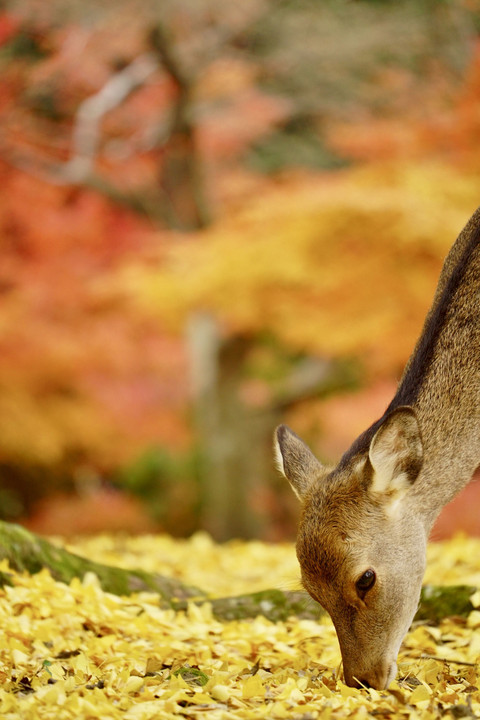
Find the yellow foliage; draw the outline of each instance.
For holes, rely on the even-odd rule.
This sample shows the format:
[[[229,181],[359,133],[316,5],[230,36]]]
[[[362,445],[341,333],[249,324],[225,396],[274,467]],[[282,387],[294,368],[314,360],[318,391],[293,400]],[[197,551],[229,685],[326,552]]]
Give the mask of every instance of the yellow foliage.
[[[398,370],[410,353],[433,294],[443,257],[476,206],[480,188],[478,177],[468,176],[446,166],[383,165],[312,178],[295,178],[266,192],[243,209],[217,223],[209,231],[174,242],[158,267],[137,265],[122,274],[122,280],[145,310],[159,315],[174,328],[180,329],[193,309],[212,311],[229,331],[252,333],[268,329],[292,347],[328,356],[361,355],[373,370]]]
[[[123,598],[104,593],[94,575],[72,581],[69,586],[56,582],[46,570],[32,576],[13,573],[3,561],[0,570],[10,572],[13,586],[0,589],[0,703],[2,719],[23,720],[107,718],[111,720],[145,720],[182,718],[218,720],[307,717],[320,720],[350,717],[364,720],[372,715],[409,718],[436,718],[447,714],[450,708],[468,709],[472,717],[480,713],[479,669],[480,629],[476,610],[466,622],[445,619],[438,627],[418,626],[407,635],[399,657],[399,677],[387,691],[348,688],[341,680],[339,672],[340,653],[332,623],[326,618],[319,623],[295,618],[275,623],[262,618],[221,623],[212,616],[210,605],[193,606],[185,613],[159,609],[157,595],[142,593]],[[217,545],[203,534],[182,542],[167,537],[119,538],[105,536],[78,543],[75,550],[100,561],[130,563],[136,557],[138,567],[163,572],[168,564],[171,574],[192,583],[199,581],[198,559],[213,594],[223,594],[230,580],[232,592],[249,592],[271,584],[283,585],[294,561],[294,546],[241,542]],[[480,572],[480,541],[459,539],[429,547],[432,575],[457,584],[471,581],[470,571]]]
[[[0,386],[0,454],[21,463],[57,464],[61,461],[65,453],[72,445],[89,453],[94,458],[101,454],[106,457],[112,443],[108,428],[99,408],[81,396],[65,397],[53,394],[40,399],[27,387],[20,385]]]

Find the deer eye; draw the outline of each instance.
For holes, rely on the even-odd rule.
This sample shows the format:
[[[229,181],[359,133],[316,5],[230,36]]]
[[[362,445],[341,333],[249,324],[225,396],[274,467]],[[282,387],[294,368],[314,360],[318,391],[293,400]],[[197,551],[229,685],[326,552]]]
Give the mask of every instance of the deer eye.
[[[369,590],[374,586],[376,579],[376,573],[371,569],[369,569],[364,572],[356,582],[356,589],[358,594],[362,599]]]

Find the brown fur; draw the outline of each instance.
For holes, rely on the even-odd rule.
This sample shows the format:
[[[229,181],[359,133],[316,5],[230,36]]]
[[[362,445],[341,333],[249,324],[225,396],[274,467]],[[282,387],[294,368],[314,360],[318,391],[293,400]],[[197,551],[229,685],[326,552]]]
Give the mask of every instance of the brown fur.
[[[334,470],[324,468],[300,439],[284,426],[277,429],[276,437],[279,465],[303,503],[296,548],[305,587],[331,614],[340,641],[346,682],[383,688],[391,681],[396,671],[395,657],[416,609],[424,570],[426,539],[437,513],[469,480],[480,461],[480,208],[473,216],[446,257],[431,310],[394,398],[381,418],[356,439]],[[364,594],[355,585],[367,569],[375,571],[375,584]]]

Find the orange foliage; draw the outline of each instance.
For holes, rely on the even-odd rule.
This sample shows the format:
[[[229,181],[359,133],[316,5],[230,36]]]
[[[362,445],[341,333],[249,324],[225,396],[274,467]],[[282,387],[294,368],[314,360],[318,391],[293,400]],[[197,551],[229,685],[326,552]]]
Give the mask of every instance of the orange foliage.
[[[476,205],[479,191],[478,179],[439,165],[416,169],[405,165],[378,166],[365,170],[350,171],[320,178],[292,179],[281,187],[270,188],[257,200],[196,238],[189,238],[169,247],[157,268],[132,264],[120,277],[144,309],[179,331],[192,309],[211,310],[222,322],[226,332],[253,334],[270,331],[287,344],[302,351],[330,357],[345,355],[360,356],[372,373],[398,373],[410,353],[433,294],[443,256]]]
[[[443,509],[434,526],[431,535],[431,540],[438,541],[451,537],[460,533],[474,537],[480,537],[480,520],[478,510],[480,499],[480,474],[477,472],[472,481]]]
[[[54,187],[0,165],[3,192],[0,202],[0,234],[2,249],[0,280],[3,295],[0,313],[0,460],[15,458],[22,462],[59,463],[66,455],[87,456],[95,462],[110,464],[123,461],[145,445],[160,440],[175,446],[186,442],[187,431],[180,412],[186,400],[184,352],[179,341],[159,332],[158,322],[149,322],[135,313],[120,291],[112,294],[108,288],[108,278],[118,266],[148,250],[154,240],[146,225],[130,213],[115,208],[97,194]],[[155,237],[156,248],[161,247],[161,238]]]
[[[115,532],[143,533],[155,531],[155,526],[143,504],[138,500],[117,491],[99,488],[100,489],[84,492],[80,495],[61,493],[54,494],[37,504],[34,512],[29,518],[22,521],[23,525],[33,532],[44,534],[52,533],[52,528],[56,534],[68,537],[86,533]]]
[[[140,15],[126,2],[119,12],[99,12],[98,21],[87,29],[72,16],[66,24],[57,21],[55,8],[24,3],[12,13],[0,13],[0,42],[15,42],[17,34],[24,33],[32,48],[3,63],[0,84],[0,119],[3,127],[2,148],[12,167],[1,161],[0,240],[2,255],[0,273],[0,463],[74,464],[87,458],[89,462],[109,467],[120,465],[145,446],[159,442],[172,448],[184,447],[190,437],[185,413],[189,392],[183,340],[168,333],[157,318],[148,318],[132,305],[123,288],[111,280],[119,269],[142,258],[148,266],[150,256],[160,263],[166,245],[163,233],[153,233],[151,224],[90,190],[48,183],[49,167],[68,160],[72,153],[72,132],[76,113],[82,101],[102,89],[117,68],[149,49],[147,40],[152,18]],[[198,73],[195,93],[199,102],[208,105],[209,113],[200,112],[197,132],[201,150],[214,161],[242,153],[248,145],[285,116],[286,104],[255,89],[256,67],[244,60],[217,59],[204,45],[195,23],[210,22],[200,15],[181,22],[173,13],[171,27],[176,51],[193,75],[199,71],[192,60],[206,51],[205,72]],[[157,73],[103,118],[95,167],[121,191],[157,186],[163,163],[162,135],[168,137],[176,94],[175,84],[160,63]],[[234,27],[255,16],[255,7],[240,11],[222,10],[223,22]],[[45,181],[29,173],[46,166]],[[28,172],[14,169],[18,160]]]
[[[19,19],[10,14],[6,12],[0,12],[0,46],[4,45],[7,42],[13,37],[18,30],[20,25]]]
[[[243,152],[255,141],[272,130],[272,128],[288,117],[291,105],[285,100],[267,95],[254,88],[250,87],[231,97],[228,103],[205,122],[200,124],[198,134],[201,150],[210,161],[226,157],[231,158]]]
[[[397,95],[397,102],[393,112],[385,116],[368,113],[359,115],[359,119],[351,119],[347,122],[330,123],[328,131],[328,140],[330,147],[344,156],[360,160],[372,161],[397,159],[412,160],[441,157],[444,161],[458,163],[473,170],[478,166],[480,142],[480,41],[477,40],[466,75],[454,90],[447,84],[442,70],[433,75],[428,90],[424,87],[415,88],[408,73],[393,73],[393,89]],[[388,82],[392,82],[392,73],[388,73]]]

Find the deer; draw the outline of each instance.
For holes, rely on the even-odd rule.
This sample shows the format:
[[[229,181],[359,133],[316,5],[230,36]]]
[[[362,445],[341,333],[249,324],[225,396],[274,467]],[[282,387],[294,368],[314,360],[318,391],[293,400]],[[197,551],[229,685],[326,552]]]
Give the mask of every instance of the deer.
[[[274,439],[277,465],[302,503],[296,548],[304,588],[331,616],[339,642],[346,685],[385,690],[397,675],[397,655],[417,610],[426,563],[426,545],[432,526],[442,508],[469,482],[480,463],[480,211],[479,207],[461,232],[444,261],[435,295],[419,338],[403,372],[396,393],[382,416],[359,436],[334,467],[325,467],[293,431],[283,424],[276,429]]]

